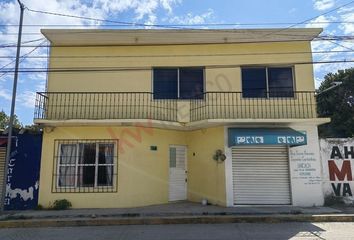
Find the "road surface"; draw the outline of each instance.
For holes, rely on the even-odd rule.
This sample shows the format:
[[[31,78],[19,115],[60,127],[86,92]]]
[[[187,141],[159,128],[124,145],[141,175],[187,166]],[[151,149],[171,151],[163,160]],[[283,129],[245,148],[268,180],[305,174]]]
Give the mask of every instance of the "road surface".
[[[180,240],[184,239],[193,240],[205,240],[214,239],[233,240],[238,239],[242,240],[255,239],[269,239],[273,240],[280,239],[296,239],[306,240],[313,239],[354,240],[354,223],[299,223],[293,222],[291,223],[265,224],[259,223],[211,224],[170,225],[145,225],[123,226],[78,227],[46,228],[28,228],[6,229],[0,229],[0,240],[60,240],[67,239],[90,240],[123,240],[127,239],[138,240]]]

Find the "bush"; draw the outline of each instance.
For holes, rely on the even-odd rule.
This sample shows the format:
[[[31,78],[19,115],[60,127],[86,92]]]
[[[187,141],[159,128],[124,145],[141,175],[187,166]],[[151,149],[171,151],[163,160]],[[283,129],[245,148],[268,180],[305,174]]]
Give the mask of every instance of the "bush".
[[[326,194],[324,201],[324,206],[328,206],[343,205],[344,203],[344,201],[342,197],[338,197],[331,194],[327,195]]]
[[[40,204],[39,203],[35,209],[36,210],[43,210],[45,208]]]
[[[59,200],[55,200],[51,208],[51,209],[56,210],[66,210],[72,207],[72,206],[71,202],[65,199],[61,199]]]

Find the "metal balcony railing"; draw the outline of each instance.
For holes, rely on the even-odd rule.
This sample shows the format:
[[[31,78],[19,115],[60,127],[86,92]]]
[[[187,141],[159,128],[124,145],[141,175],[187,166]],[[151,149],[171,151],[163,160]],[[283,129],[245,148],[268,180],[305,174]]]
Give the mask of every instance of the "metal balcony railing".
[[[287,119],[291,118],[298,119],[314,118],[317,116],[316,111],[316,101],[314,92],[304,91],[300,91],[296,92],[279,92],[275,93],[266,92],[262,93],[263,97],[243,97],[243,92],[207,92],[203,94],[203,98],[196,100],[191,100],[190,105],[190,121],[197,121],[207,119]]]
[[[145,92],[41,92],[37,93],[35,110],[35,119],[57,120],[82,119],[148,119],[178,122],[181,115],[185,115],[185,110],[189,108],[189,122],[209,119],[298,119],[317,118],[315,92],[302,91],[302,92],[263,93],[263,97],[259,97],[245,98],[242,92],[209,92],[203,93],[203,96],[197,99],[186,100],[170,99],[154,99],[153,93]]]
[[[34,119],[60,120],[79,119],[151,119],[169,121],[177,121],[177,100],[153,100],[153,93],[143,92],[38,92],[36,98]]]

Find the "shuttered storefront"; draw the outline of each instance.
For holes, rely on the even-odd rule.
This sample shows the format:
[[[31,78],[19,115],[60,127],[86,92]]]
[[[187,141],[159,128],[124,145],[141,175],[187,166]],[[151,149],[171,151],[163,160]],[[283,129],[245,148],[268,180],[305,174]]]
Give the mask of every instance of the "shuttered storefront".
[[[286,205],[291,204],[289,165],[288,149],[286,145],[268,146],[252,145],[254,146],[242,146],[232,147],[232,162],[233,184],[233,197],[235,205],[245,205],[249,204],[262,205],[270,204],[277,205]]]
[[[0,147],[0,194],[1,194],[0,196],[2,196],[3,183],[4,173],[5,162],[6,154],[6,147]]]

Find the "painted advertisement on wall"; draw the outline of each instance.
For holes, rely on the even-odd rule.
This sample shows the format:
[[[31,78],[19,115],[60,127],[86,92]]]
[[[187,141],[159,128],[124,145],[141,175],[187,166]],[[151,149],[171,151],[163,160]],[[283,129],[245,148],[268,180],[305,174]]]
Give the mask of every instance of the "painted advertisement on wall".
[[[339,197],[343,197],[344,201],[350,202],[354,201],[353,193],[354,187],[353,175],[354,165],[354,138],[340,138],[336,139],[332,138],[326,139],[320,139],[321,156],[323,169],[323,179],[324,191],[325,195],[331,195]]]
[[[39,173],[41,154],[42,134],[19,134],[13,137],[12,144],[12,149],[8,166],[8,171],[6,183],[6,193],[4,205],[6,210],[20,210],[33,209],[37,206],[38,202],[39,178]]]

